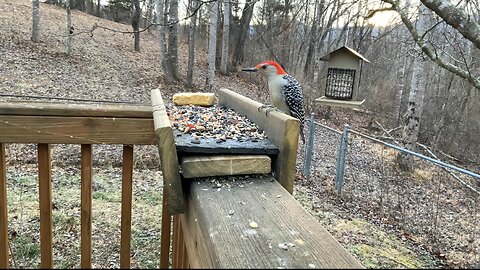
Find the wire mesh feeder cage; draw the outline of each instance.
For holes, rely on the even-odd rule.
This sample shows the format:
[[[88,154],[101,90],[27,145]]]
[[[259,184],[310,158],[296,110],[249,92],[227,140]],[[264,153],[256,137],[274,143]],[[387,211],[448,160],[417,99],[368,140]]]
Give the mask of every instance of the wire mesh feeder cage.
[[[357,96],[360,82],[362,66],[364,61],[370,63],[370,61],[354,50],[346,46],[344,46],[321,57],[321,61],[328,61],[328,67],[325,90],[325,95],[315,100],[319,103],[324,105],[348,107],[358,107],[362,105],[365,100],[358,100]]]

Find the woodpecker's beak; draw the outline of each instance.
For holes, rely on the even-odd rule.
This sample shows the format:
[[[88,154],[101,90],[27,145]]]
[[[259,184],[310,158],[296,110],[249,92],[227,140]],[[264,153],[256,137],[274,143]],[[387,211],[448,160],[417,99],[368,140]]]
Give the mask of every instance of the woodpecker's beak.
[[[240,69],[243,71],[252,72],[256,72],[259,70],[254,67],[250,67],[248,68],[244,68]]]

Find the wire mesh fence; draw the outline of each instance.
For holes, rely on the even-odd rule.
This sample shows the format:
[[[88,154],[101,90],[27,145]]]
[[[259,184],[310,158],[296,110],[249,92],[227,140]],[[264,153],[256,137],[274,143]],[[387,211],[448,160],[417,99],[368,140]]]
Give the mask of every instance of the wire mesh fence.
[[[461,268],[476,268],[480,261],[480,213],[479,209],[480,181],[475,173],[468,174],[443,167],[429,160],[416,156],[414,158],[414,171],[406,172],[399,169],[396,160],[400,150],[378,142],[354,130],[344,135],[345,149],[342,150],[342,131],[332,129],[317,122],[315,128],[315,137],[312,167],[308,170],[315,175],[315,181],[320,181],[323,189],[331,191],[321,194],[331,196],[356,218],[363,219],[380,226],[393,229],[409,242],[422,247],[450,267]],[[339,179],[339,171],[343,162],[345,166],[342,179]],[[345,152],[345,159],[342,161],[342,151]]]

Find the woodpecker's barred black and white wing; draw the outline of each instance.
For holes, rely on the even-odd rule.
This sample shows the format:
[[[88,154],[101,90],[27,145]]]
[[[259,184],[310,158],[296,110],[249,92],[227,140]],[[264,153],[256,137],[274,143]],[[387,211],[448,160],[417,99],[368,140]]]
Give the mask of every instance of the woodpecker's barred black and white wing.
[[[299,83],[293,76],[289,75],[282,76],[287,82],[283,87],[283,93],[287,104],[291,112],[291,116],[295,117],[295,118],[299,119],[300,123],[300,133],[302,141],[305,143],[304,126],[305,121],[304,100],[302,87]]]

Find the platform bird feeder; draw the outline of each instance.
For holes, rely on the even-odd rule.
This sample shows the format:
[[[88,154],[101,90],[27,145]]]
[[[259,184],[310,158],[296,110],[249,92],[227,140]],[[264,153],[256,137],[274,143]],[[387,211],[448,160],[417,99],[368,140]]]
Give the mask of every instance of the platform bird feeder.
[[[321,104],[330,106],[349,107],[355,108],[361,106],[365,100],[358,100],[358,91],[360,83],[362,67],[364,61],[370,64],[370,61],[354,50],[346,46],[343,46],[327,54],[320,58],[323,61],[328,61],[328,68],[324,95],[315,101]]]

